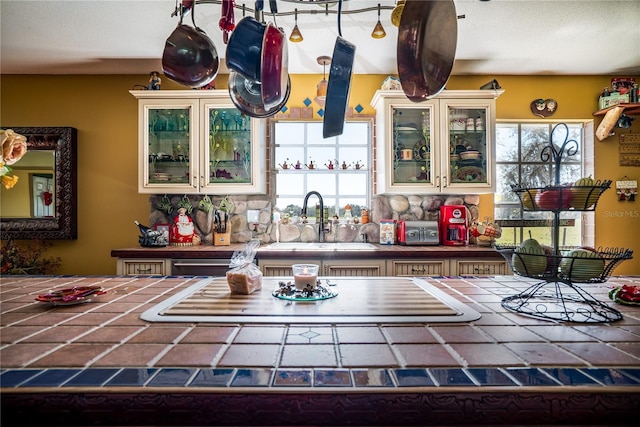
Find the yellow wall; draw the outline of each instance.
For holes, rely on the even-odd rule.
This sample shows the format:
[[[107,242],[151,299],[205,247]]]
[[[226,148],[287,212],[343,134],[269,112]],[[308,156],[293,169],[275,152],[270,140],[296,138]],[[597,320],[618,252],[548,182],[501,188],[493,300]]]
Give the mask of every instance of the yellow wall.
[[[137,194],[137,101],[127,92],[136,84],[145,84],[148,77],[131,75],[32,76],[2,75],[0,79],[1,100],[0,109],[0,126],[69,126],[78,128],[78,239],[74,241],[55,241],[51,252],[64,260],[60,273],[87,275],[115,274],[115,260],[109,256],[111,249],[136,246],[138,231],[133,221],[147,222],[150,208],[148,195]],[[526,76],[453,76],[446,89],[475,89],[495,77],[506,92],[497,101],[497,118],[502,119],[535,119],[529,109],[530,101],[539,98],[555,98],[560,106],[552,119],[591,119],[600,90],[610,84],[610,76],[574,76],[568,77]],[[636,259],[624,262],[615,270],[615,274],[640,274],[639,218],[640,202],[618,202],[613,189],[603,194],[596,212],[596,242],[598,246],[631,248],[636,254]],[[640,180],[640,167],[618,167],[618,145],[616,136],[601,142],[596,141],[596,178],[618,180],[627,175],[630,179]],[[356,75],[353,80],[349,106],[362,105],[365,109],[362,114],[374,114],[369,102],[386,75]],[[316,85],[322,75],[292,75],[292,92],[288,106],[302,106],[306,97],[313,99]],[[481,217],[492,216],[493,203],[492,196],[483,196],[481,200]],[[161,90],[185,89],[164,77]],[[225,76],[218,76],[218,88],[226,88]],[[636,120],[631,131],[640,134],[640,120]],[[601,118],[596,118],[596,127]]]

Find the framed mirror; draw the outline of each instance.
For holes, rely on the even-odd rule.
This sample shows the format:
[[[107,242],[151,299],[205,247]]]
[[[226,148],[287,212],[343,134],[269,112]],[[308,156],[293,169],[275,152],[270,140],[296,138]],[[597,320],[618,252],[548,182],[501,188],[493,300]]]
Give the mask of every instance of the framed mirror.
[[[13,239],[71,240],[77,238],[77,129],[69,127],[17,127],[3,126],[2,129],[11,129],[27,138],[27,152],[22,159],[12,166],[12,170],[19,178],[18,184],[9,190],[2,188],[2,203],[0,207],[0,236],[2,240]]]

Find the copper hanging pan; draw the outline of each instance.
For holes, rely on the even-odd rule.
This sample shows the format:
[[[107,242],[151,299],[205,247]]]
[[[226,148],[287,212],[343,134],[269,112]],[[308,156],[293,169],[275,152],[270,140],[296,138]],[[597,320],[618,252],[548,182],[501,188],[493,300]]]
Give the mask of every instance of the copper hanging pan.
[[[205,86],[213,81],[217,75],[219,64],[219,58],[214,44],[204,31],[196,26],[194,17],[195,11],[195,2],[192,2],[190,12],[192,17],[193,27],[182,24],[183,15],[190,9],[181,7],[179,24],[166,41],[162,59],[163,73],[171,79],[183,85],[193,88],[199,88]],[[185,4],[191,3],[185,0]]]
[[[420,102],[433,97],[443,90],[450,76],[455,58],[457,39],[457,16],[453,0],[406,0],[400,21],[397,46],[397,62],[399,79],[405,95],[414,102]]]

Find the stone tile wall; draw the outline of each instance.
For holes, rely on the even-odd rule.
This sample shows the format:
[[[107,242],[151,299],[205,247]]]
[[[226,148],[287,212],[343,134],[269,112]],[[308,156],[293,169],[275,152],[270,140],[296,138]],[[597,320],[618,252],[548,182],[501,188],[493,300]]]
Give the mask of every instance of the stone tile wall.
[[[467,205],[473,221],[478,219],[478,211],[479,195],[378,195],[373,198],[369,214],[370,222],[366,224],[347,223],[343,218],[336,224],[331,224],[329,232],[325,233],[325,240],[331,242],[358,242],[367,241],[375,243],[379,241],[379,222],[386,219],[399,220],[437,220],[440,206],[445,205]],[[228,196],[233,203],[230,219],[231,243],[243,243],[255,238],[264,243],[276,242],[276,225],[272,223],[272,203],[268,196],[257,195],[255,196]],[[152,195],[150,199],[151,210],[149,223],[153,226],[159,224],[172,224],[177,212],[177,204],[187,196],[192,207],[191,216],[203,245],[213,245],[213,226],[214,210],[206,211],[200,203],[204,196],[200,195]],[[318,228],[316,224],[289,223],[279,225],[279,241],[284,242],[298,241],[305,242],[318,241]],[[256,225],[247,223],[247,210],[260,210],[259,221]],[[224,197],[208,195],[214,207],[219,206]]]

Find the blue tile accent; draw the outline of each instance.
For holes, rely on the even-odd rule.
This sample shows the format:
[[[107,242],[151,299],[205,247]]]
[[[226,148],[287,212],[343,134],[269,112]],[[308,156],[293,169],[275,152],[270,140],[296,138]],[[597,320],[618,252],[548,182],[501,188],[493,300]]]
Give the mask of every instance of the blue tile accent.
[[[364,109],[361,104],[359,104],[354,108],[357,113],[361,113]]]
[[[236,374],[232,381],[231,386],[240,387],[252,386],[256,387],[263,386],[265,387],[270,385],[273,371],[272,369],[239,369]]]
[[[560,382],[564,385],[572,385],[576,386],[581,385],[597,385],[598,383],[594,380],[583,373],[577,369],[571,368],[543,368],[543,370]]]
[[[466,374],[464,370],[457,368],[429,368],[428,370],[436,381],[438,385],[443,386],[473,386],[474,384],[470,377]]]
[[[352,369],[353,380],[356,387],[393,387],[394,385],[389,374],[386,369]]]
[[[276,373],[273,384],[275,386],[301,386],[310,387],[312,383],[311,371],[307,370],[278,370]]]
[[[469,368],[467,370],[469,374],[473,376],[481,386],[515,386],[516,384],[512,379],[499,369],[493,368]]]
[[[125,368],[107,382],[106,386],[144,386],[155,373],[159,369],[151,368]]]
[[[193,376],[197,369],[193,368],[189,369],[185,368],[163,368],[155,375],[147,385],[150,386],[157,386],[184,387]]]
[[[634,379],[620,372],[616,369],[600,368],[586,368],[580,370],[587,375],[594,378],[602,384],[607,385],[625,386],[627,385],[636,386],[640,383]]]
[[[324,109],[320,108],[322,109],[317,110],[317,114],[321,117],[325,116],[324,115]]]
[[[284,106],[283,106],[281,110],[282,113],[286,113],[287,110],[288,112],[288,107]]]
[[[229,385],[234,373],[234,369],[200,369],[198,373],[189,386],[200,387],[225,387]]]
[[[103,385],[119,371],[119,368],[94,368],[90,369],[86,369],[79,373],[64,384],[63,387],[77,386],[98,387]]]
[[[640,383],[640,369],[619,369],[617,370],[631,377],[636,380]]]
[[[429,386],[435,386],[435,384],[431,378],[428,374],[426,369],[393,369],[392,371],[395,376],[397,383],[399,387]]]
[[[314,373],[314,386],[320,387],[327,386],[341,386],[348,387],[352,386],[352,383],[349,370],[325,369],[327,370],[316,370]]]
[[[383,387],[388,388],[411,387],[484,386],[583,386],[591,387],[616,386],[640,386],[640,368],[571,368],[563,367],[527,368],[515,367],[511,368],[404,368],[393,369],[375,368],[302,369],[218,368],[113,368],[5,369],[0,372],[0,386],[4,388],[19,387],[107,387],[122,386],[155,387],[288,387]]]
[[[311,101],[308,97],[306,98],[305,98],[303,102],[306,107],[310,107],[308,106],[312,103],[312,99]]]
[[[555,381],[537,368],[510,368],[505,370],[508,374],[512,376],[524,386],[551,386],[560,385],[560,383]]]
[[[57,387],[69,380],[70,378],[79,373],[82,369],[47,369],[39,375],[34,377],[22,384],[22,387]]]
[[[10,370],[3,372],[0,376],[0,387],[14,387],[18,386],[33,377],[40,374],[43,371],[38,369],[38,370],[29,369],[23,370],[20,369],[16,370]]]

